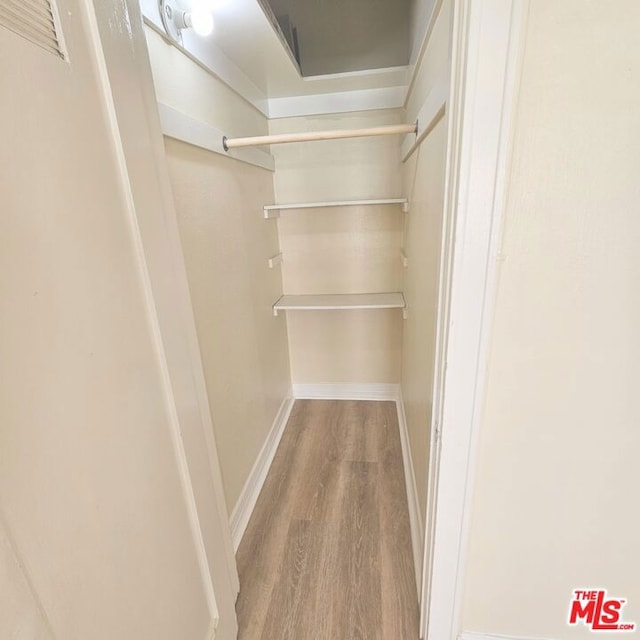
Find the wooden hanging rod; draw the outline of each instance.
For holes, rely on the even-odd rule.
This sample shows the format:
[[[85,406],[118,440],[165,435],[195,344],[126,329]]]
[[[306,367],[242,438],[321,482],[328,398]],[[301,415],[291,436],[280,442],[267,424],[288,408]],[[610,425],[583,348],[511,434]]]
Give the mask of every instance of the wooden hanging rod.
[[[223,138],[223,146],[227,151],[234,148],[300,142],[364,137],[388,135],[397,135],[417,133],[417,124],[392,125],[372,128],[299,133],[239,138]]]

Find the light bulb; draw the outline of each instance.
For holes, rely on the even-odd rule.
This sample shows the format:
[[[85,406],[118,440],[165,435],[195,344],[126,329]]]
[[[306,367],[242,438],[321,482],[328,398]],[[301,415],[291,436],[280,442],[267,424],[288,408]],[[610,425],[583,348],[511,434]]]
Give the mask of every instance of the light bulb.
[[[193,28],[198,35],[205,37],[211,34],[214,28],[214,21],[211,12],[201,7],[196,7],[193,11],[188,14],[186,21],[188,25]]]

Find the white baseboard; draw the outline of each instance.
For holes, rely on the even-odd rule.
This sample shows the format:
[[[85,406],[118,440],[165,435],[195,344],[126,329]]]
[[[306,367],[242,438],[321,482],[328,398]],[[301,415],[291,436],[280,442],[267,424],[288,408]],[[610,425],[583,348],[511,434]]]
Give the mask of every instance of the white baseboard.
[[[297,399],[319,399],[342,400],[396,401],[399,397],[400,387],[398,384],[392,384],[376,383],[366,384],[293,384],[293,396]]]
[[[464,632],[459,635],[459,640],[549,640],[551,639],[536,638],[516,636],[511,636],[491,634],[480,633],[472,632]]]
[[[238,549],[259,495],[271,465],[293,407],[295,400],[291,397],[287,397],[283,401],[263,446],[251,471],[230,517],[230,525],[234,551]]]
[[[422,581],[423,546],[424,531],[418,498],[417,487],[409,440],[408,427],[402,395],[399,390],[397,401],[397,410],[404,468],[404,473],[408,505],[416,582],[416,586],[419,594]]]

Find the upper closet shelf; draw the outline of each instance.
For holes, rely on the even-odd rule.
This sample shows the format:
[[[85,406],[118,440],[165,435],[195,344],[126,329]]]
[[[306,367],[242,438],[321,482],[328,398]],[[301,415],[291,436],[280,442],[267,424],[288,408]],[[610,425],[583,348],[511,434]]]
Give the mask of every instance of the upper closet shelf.
[[[266,219],[278,217],[281,210],[317,208],[366,205],[379,205],[398,204],[402,205],[402,209],[406,214],[409,210],[409,203],[407,198],[387,198],[383,199],[372,199],[362,200],[340,201],[284,204],[264,205],[264,216]]]
[[[405,302],[403,294],[399,292],[391,293],[351,294],[292,295],[284,295],[273,305],[274,315],[283,310],[341,310],[364,309],[405,309]]]

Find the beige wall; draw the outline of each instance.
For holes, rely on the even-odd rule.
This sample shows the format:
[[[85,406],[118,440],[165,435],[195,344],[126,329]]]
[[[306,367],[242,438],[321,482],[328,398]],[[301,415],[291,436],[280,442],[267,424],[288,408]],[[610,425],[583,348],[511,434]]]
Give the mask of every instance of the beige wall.
[[[408,263],[404,283],[405,298],[409,311],[404,330],[402,372],[402,391],[422,522],[425,523],[426,509],[434,376],[439,267],[442,236],[444,175],[447,129],[443,119],[423,143],[420,148],[405,166],[406,176],[412,185],[410,190],[412,209],[406,232],[405,247]]]
[[[276,227],[262,218],[262,206],[273,201],[273,173],[175,140],[166,139],[166,151],[206,379],[227,505],[231,514],[283,401],[290,393],[290,381],[286,318],[274,318],[271,307],[280,295],[282,288],[280,268],[269,270],[267,259],[279,252]],[[241,135],[267,133],[267,120],[232,92],[152,32],[147,32],[158,100],[221,129]]]
[[[53,640],[52,631],[37,599],[30,587],[27,575],[18,555],[7,535],[6,529],[0,523],[0,592],[2,596],[0,603],[0,637],[12,640]]]
[[[70,62],[62,61],[5,29],[0,29],[0,90],[2,102],[0,161],[2,204],[0,214],[0,634],[4,638],[66,639],[204,640],[215,615],[203,579],[201,547],[195,534],[192,503],[176,421],[176,398],[169,392],[165,359],[138,232],[139,214],[163,215],[162,205],[143,212],[134,204],[117,153],[125,139],[113,129],[106,92],[102,52],[89,2],[58,0]],[[143,40],[110,22],[103,34],[132,54]],[[142,120],[137,136],[129,130],[141,164],[153,165],[156,157],[147,153],[148,121]],[[114,62],[108,67],[123,83],[140,81],[134,66]],[[138,84],[127,104],[133,114],[140,108],[142,89]],[[118,16],[128,21],[127,7],[120,2]],[[185,437],[191,425],[180,423]]]
[[[167,138],[166,149],[205,371],[228,506],[233,509],[284,398],[291,396],[286,324],[273,316],[272,305],[281,293],[281,276],[279,269],[268,269],[267,259],[278,252],[276,230],[262,218],[262,205],[273,198],[272,174],[265,170],[211,153]]]
[[[586,629],[570,629],[565,622],[573,588],[605,587],[612,595],[628,599],[624,618],[640,623],[639,485],[640,417],[637,388],[640,377],[640,256],[640,182],[637,177],[640,160],[640,46],[640,6],[635,0],[600,2],[537,0],[530,7],[503,242],[475,491],[463,620],[465,629],[509,635],[558,639],[592,637]]]
[[[410,60],[413,65],[416,61],[429,25],[429,20],[437,4],[441,0],[411,0],[410,5]]]
[[[404,218],[401,208],[397,205],[285,211],[278,220],[267,224],[278,225],[281,249],[284,257],[282,265],[284,292],[291,294],[316,293],[363,293],[401,290],[401,274],[400,251]],[[339,312],[288,312],[288,324],[293,383],[398,383],[400,374],[402,315],[396,310]],[[313,202],[402,196],[399,156],[399,141],[396,136],[273,146],[272,152],[276,159],[275,188],[278,202]],[[336,115],[272,120],[269,128],[274,133],[367,127],[403,122],[403,114],[400,109]]]
[[[442,70],[450,66],[451,53],[450,48],[450,38],[452,23],[453,4],[452,0],[437,0],[434,5],[437,11],[436,19],[430,35],[426,51],[417,70],[412,88],[406,104],[407,113],[410,118],[416,118],[419,111],[426,100],[433,85],[437,80]],[[427,4],[429,0],[424,0]]]
[[[425,522],[428,485],[428,469],[432,415],[439,269],[442,242],[444,181],[447,134],[447,119],[442,119],[424,140],[419,148],[403,166],[403,182],[411,203],[411,212],[407,219],[404,243],[408,264],[404,277],[404,292],[409,311],[404,330],[402,368],[402,390],[422,521]],[[423,62],[417,73],[415,87],[408,104],[408,119],[415,119],[430,90],[438,80],[449,59],[450,18],[451,2],[445,1],[438,15]]]

